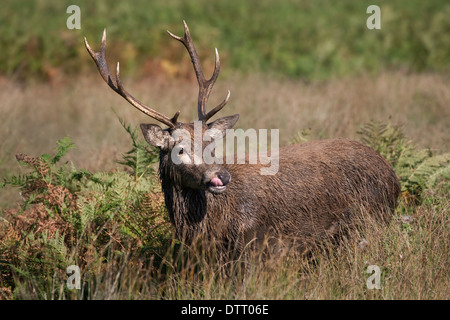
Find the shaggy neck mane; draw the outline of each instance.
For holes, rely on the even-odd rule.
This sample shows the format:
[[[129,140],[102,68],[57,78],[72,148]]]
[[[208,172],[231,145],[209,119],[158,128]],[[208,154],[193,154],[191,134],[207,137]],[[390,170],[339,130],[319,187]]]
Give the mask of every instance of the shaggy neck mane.
[[[174,225],[179,239],[183,239],[188,243],[192,241],[196,236],[210,234],[213,229],[217,235],[219,221],[215,221],[217,217],[211,217],[207,216],[207,212],[214,212],[213,206],[220,205],[224,211],[226,207],[221,205],[222,201],[208,201],[208,197],[216,197],[204,190],[194,189],[182,186],[180,173],[177,172],[161,158],[159,169],[159,173],[163,192],[164,192],[165,202],[171,221]],[[226,202],[227,197],[222,193],[221,198]]]

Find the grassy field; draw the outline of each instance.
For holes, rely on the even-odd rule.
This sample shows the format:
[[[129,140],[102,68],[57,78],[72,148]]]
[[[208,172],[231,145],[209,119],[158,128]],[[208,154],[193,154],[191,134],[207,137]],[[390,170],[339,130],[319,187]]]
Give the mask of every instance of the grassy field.
[[[164,208],[157,178],[152,170],[157,160],[153,153],[138,153],[129,134],[122,126],[118,116],[133,127],[148,120],[110,91],[99,77],[70,79],[57,87],[46,85],[21,86],[7,82],[8,90],[1,93],[0,99],[7,102],[0,111],[4,124],[0,129],[3,138],[0,170],[6,185],[1,191],[3,217],[0,226],[0,244],[3,297],[21,299],[263,299],[448,299],[449,213],[449,111],[447,107],[450,91],[445,86],[447,75],[391,73],[387,72],[375,77],[365,76],[309,83],[293,80],[275,80],[259,76],[240,77],[219,82],[212,100],[229,88],[233,97],[223,114],[240,113],[239,128],[280,128],[281,145],[297,140],[342,137],[361,139],[381,152],[393,165],[402,183],[403,193],[392,223],[387,229],[372,223],[357,236],[329,254],[318,250],[314,261],[288,260],[267,269],[256,263],[248,269],[244,282],[238,277],[227,279],[217,275],[218,266],[209,263],[196,252],[187,258],[176,242]],[[143,100],[168,113],[182,106],[181,120],[192,120],[195,116],[196,85],[192,81],[164,80],[125,81],[129,89]],[[82,290],[67,290],[65,268],[72,263],[81,267],[83,280]],[[370,290],[365,287],[367,265],[379,265],[382,271],[382,290]],[[62,138],[69,135],[77,147],[59,160],[52,160],[56,154],[55,139],[63,139],[61,156],[71,143]],[[362,126],[372,120],[392,124],[386,128],[380,125]],[[25,152],[30,158],[23,158],[20,166],[13,155]],[[370,244],[363,251],[358,244],[363,238]],[[132,150],[126,165],[117,164]]]
[[[382,30],[370,32],[365,28],[367,1],[286,1],[276,4],[269,1],[142,1],[117,3],[78,1],[32,1],[26,5],[6,0],[0,13],[0,44],[0,120],[0,299],[448,299],[450,295],[449,240],[450,178],[450,58],[449,5],[443,1],[378,2],[382,10]],[[232,278],[221,275],[221,266],[211,262],[200,250],[184,248],[173,236],[156,173],[157,154],[145,145],[136,125],[150,121],[114,93],[102,81],[84,47],[82,37],[87,36],[92,47],[98,48],[103,28],[108,28],[108,51],[111,63],[121,60],[122,79],[127,89],[138,99],[167,115],[181,109],[180,121],[196,120],[197,87],[189,60],[181,45],[165,34],[166,28],[181,35],[183,18],[187,20],[207,74],[213,69],[213,47],[219,47],[223,71],[210,97],[210,106],[222,100],[229,88],[232,97],[220,115],[241,114],[236,128],[279,129],[281,145],[316,139],[343,137],[360,140],[379,151],[392,165],[402,185],[402,195],[391,223],[385,228],[370,220],[339,246],[319,248],[308,258],[282,259],[261,264],[257,255],[242,265],[240,260],[231,265]],[[67,5],[78,4],[82,11],[82,30],[72,31],[65,28]],[[80,266],[82,282],[80,291],[66,287],[68,265]],[[369,289],[366,284],[370,264],[381,267],[381,289]]]

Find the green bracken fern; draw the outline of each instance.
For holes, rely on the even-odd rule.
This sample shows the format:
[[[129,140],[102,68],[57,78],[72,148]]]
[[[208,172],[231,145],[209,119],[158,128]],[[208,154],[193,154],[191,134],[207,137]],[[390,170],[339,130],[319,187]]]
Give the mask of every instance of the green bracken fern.
[[[383,124],[375,121],[371,121],[361,127],[358,131],[361,141],[367,145],[373,148],[383,156],[393,167],[400,181],[403,193],[406,195],[419,198],[424,191],[432,189],[442,192],[449,192],[448,182],[450,178],[450,153],[439,154],[435,155],[431,149],[419,149],[410,141],[405,138],[399,125]]]

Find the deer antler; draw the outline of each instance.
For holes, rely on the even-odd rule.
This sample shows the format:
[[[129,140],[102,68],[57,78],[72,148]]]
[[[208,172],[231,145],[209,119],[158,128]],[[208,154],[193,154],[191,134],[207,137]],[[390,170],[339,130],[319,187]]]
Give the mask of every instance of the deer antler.
[[[189,53],[196,75],[199,86],[198,105],[198,114],[199,120],[205,122],[224,107],[228,101],[230,96],[230,92],[228,89],[228,93],[225,99],[217,106],[207,113],[206,112],[206,104],[213,86],[218,77],[220,69],[220,58],[216,47],[215,52],[215,66],[213,74],[209,80],[206,79],[203,73],[199,58],[192,41],[188,27],[185,21],[183,19],[185,33],[183,37],[176,36],[169,31],[167,31],[171,37],[181,42],[185,46]]]
[[[94,52],[89,45],[86,39],[84,39],[86,48],[96,64],[99,72],[102,77],[107,84],[117,93],[128,101],[132,105],[142,112],[156,120],[167,125],[172,128],[175,127],[180,111],[177,112],[172,118],[168,118],[168,117],[146,106],[136,99],[124,89],[120,79],[119,62],[117,63],[116,74],[116,82],[113,81],[108,65],[107,65],[105,53],[106,53],[106,28],[103,33],[102,41],[101,46],[99,52]]]

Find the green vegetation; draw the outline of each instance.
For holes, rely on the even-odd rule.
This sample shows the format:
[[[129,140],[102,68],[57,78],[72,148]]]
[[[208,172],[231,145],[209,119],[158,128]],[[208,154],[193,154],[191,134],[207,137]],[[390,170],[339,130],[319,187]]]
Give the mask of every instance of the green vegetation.
[[[411,200],[421,196],[424,190],[432,190],[439,192],[443,195],[450,193],[450,157],[450,153],[436,155],[429,149],[417,149],[412,142],[407,140],[402,133],[400,126],[396,126],[386,125],[373,121],[361,127],[358,133],[360,134],[362,142],[378,151],[393,167],[401,183],[403,196]]]
[[[164,205],[158,181],[151,166],[159,159],[157,153],[136,140],[135,130],[131,131],[129,126],[124,125],[132,140],[133,148],[124,155],[124,161],[119,161],[127,166],[127,171],[89,173],[86,169],[77,170],[70,162],[59,164],[60,159],[74,146],[69,136],[57,142],[57,150],[55,155],[44,154],[38,158],[20,154],[15,157],[28,170],[27,174],[5,178],[1,187],[10,186],[20,188],[24,202],[21,206],[4,212],[0,229],[0,261],[1,287],[12,286],[20,292],[25,289],[20,286],[23,281],[28,285],[33,285],[39,292],[38,298],[59,298],[62,293],[50,292],[47,286],[56,273],[63,274],[66,267],[72,264],[85,268],[89,274],[96,276],[103,262],[118,258],[123,253],[123,249],[138,248],[143,252],[149,251],[154,254],[163,248],[163,244],[169,234],[169,227],[165,220]],[[18,297],[26,297],[28,293],[22,292]]]
[[[366,220],[366,227],[358,231],[356,236],[330,252],[317,249],[311,259],[269,261],[264,267],[252,259],[243,272],[239,262],[231,267],[236,276],[231,278],[221,275],[219,266],[206,259],[198,247],[191,252],[175,241],[173,230],[168,221],[160,188],[153,167],[158,158],[156,151],[137,139],[136,130],[120,121],[131,138],[132,148],[119,162],[125,165],[125,170],[93,173],[75,168],[72,164],[61,160],[74,145],[69,137],[58,140],[56,153],[35,157],[19,154],[16,159],[28,170],[25,174],[4,177],[3,186],[20,188],[23,199],[21,206],[3,211],[0,226],[0,297],[19,299],[209,299],[262,298],[283,299],[328,298],[336,299],[351,298],[425,299],[446,298],[448,274],[448,227],[450,154],[435,155],[430,151],[417,150],[411,142],[405,139],[399,127],[372,122],[362,126],[359,132],[362,141],[378,150],[393,166],[400,178],[403,193],[392,223],[387,228]],[[365,287],[366,269],[369,264],[378,264],[382,269],[382,290],[370,290]],[[66,269],[70,265],[80,266],[83,286],[80,290],[68,289]]]
[[[172,0],[166,1],[150,1],[142,0],[113,2],[104,0],[98,1],[69,1],[42,0],[22,2],[7,0],[2,1],[0,37],[0,75],[13,76],[22,79],[38,76],[50,79],[59,73],[75,74],[92,69],[92,63],[84,49],[83,36],[87,37],[93,46],[99,45],[103,28],[108,30],[110,55],[120,61],[125,73],[135,72],[139,75],[162,73],[168,75],[184,73],[184,69],[179,67],[180,62],[187,63],[184,50],[164,32],[168,29],[181,35],[183,18],[189,23],[197,47],[204,63],[213,66],[213,48],[217,47],[226,66],[225,73],[236,70],[245,73],[265,73],[310,79],[320,79],[364,72],[376,72],[388,68],[405,69],[415,71],[432,70],[437,71],[448,70],[450,65],[450,2],[443,0],[415,1],[365,1],[343,0],[298,1],[292,0],[274,2],[267,0],[235,1],[224,0],[214,1],[203,0],[191,1]],[[381,7],[382,30],[368,30],[366,26],[367,15],[366,10],[370,4],[377,4]],[[81,9],[81,30],[70,30],[66,29],[67,7],[76,3]]]

